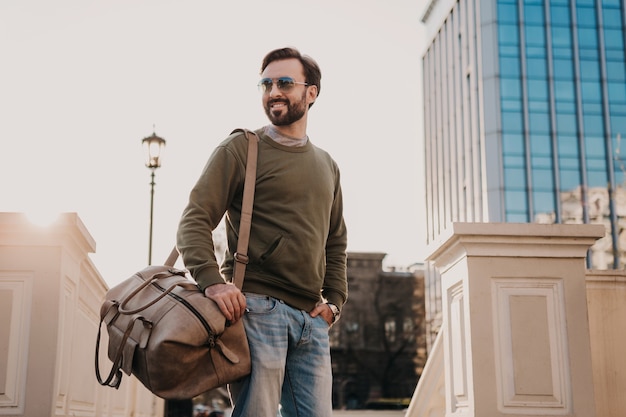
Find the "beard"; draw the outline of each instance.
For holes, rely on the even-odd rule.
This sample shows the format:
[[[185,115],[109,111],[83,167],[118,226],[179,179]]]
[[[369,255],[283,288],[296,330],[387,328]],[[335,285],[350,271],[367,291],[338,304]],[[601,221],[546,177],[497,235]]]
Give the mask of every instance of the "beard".
[[[269,100],[265,106],[265,112],[270,121],[276,126],[288,126],[301,119],[306,114],[306,89],[298,102],[293,103],[286,98],[282,99]],[[286,105],[286,112],[283,110],[272,111],[271,106],[274,103],[279,103],[281,102]]]

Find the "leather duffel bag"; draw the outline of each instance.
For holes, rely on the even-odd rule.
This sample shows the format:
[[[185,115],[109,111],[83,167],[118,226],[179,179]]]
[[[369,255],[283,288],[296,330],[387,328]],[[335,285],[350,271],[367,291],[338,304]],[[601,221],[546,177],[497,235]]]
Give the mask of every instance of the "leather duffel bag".
[[[214,301],[204,296],[193,280],[187,278],[187,271],[173,268],[179,253],[174,247],[164,266],[149,266],[108,291],[100,311],[101,319],[96,342],[95,363],[96,376],[99,384],[119,388],[123,372],[135,375],[151,392],[165,399],[187,399],[236,380],[249,374],[251,370],[250,352],[242,319],[230,325]],[[244,129],[238,129],[233,132],[242,131],[249,142],[243,191],[242,211],[236,252],[234,258],[233,284],[242,290],[247,262],[247,255],[254,196],[258,148],[258,137],[254,132]],[[99,349],[103,322],[109,334],[108,355],[113,364],[110,374],[103,380],[99,368]]]
[[[100,384],[118,388],[122,378],[122,371],[135,376],[154,394],[166,399],[187,399],[236,380],[250,373],[250,352],[242,321],[229,325],[216,303],[203,295],[194,282],[186,277],[186,272],[167,266],[149,266],[108,291],[100,311],[101,318],[96,347],[96,375]],[[109,331],[108,358],[114,363],[106,380],[101,378],[99,367],[100,334],[103,321]]]

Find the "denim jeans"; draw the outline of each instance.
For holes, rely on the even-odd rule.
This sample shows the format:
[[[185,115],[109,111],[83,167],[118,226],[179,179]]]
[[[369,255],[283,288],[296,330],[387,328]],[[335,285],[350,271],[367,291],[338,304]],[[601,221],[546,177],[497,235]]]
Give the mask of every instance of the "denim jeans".
[[[251,352],[252,368],[251,375],[229,385],[234,409],[231,417],[332,417],[332,374],[329,344],[329,325],[321,316],[313,318],[306,312],[290,307],[280,300],[262,295],[246,293],[248,311],[243,318]]]

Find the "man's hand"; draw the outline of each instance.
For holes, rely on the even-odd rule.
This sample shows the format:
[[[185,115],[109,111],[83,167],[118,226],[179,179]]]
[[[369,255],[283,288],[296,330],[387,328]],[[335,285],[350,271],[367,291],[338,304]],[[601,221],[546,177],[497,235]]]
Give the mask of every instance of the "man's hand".
[[[204,295],[215,302],[224,316],[232,323],[237,322],[243,315],[246,309],[246,300],[244,295],[236,286],[231,283],[225,283],[221,284],[216,284],[205,288]]]
[[[325,319],[329,326],[333,325],[333,313],[329,306],[325,303],[320,303],[322,304],[319,304],[309,313],[311,317],[315,318],[319,315],[320,315]]]

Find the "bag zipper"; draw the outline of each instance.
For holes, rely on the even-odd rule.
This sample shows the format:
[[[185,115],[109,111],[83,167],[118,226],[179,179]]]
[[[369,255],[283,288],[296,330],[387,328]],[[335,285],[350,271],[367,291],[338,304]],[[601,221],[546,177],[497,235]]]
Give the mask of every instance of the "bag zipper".
[[[215,334],[206,320],[201,313],[196,310],[188,301],[181,297],[169,291],[168,295],[172,297],[183,305],[196,316],[206,330],[208,335],[207,343],[212,349],[215,345]],[[158,289],[163,292],[165,292],[165,289],[155,282],[152,284]]]

